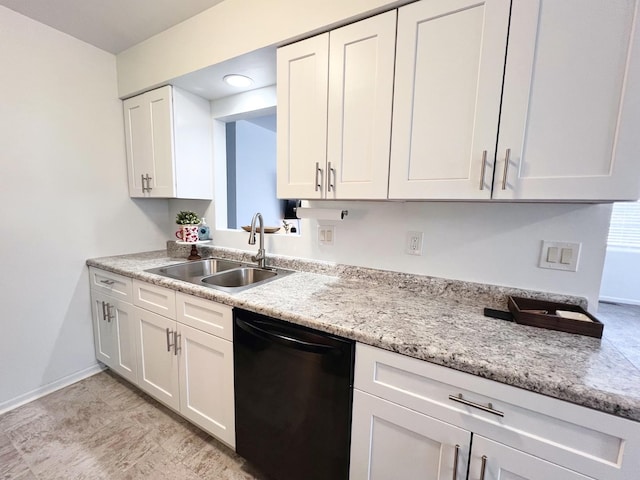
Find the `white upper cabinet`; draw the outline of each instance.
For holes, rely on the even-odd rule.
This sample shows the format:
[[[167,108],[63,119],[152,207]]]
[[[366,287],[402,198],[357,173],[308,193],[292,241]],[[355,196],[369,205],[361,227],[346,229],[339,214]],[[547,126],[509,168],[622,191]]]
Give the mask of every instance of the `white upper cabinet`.
[[[387,197],[396,19],[396,11],[391,11],[279,49],[278,56],[278,198],[379,199]]]
[[[394,98],[393,125],[389,187],[389,199],[489,199],[491,194],[491,183],[500,108],[500,99],[509,20],[510,0],[428,0],[409,5],[399,9]]]
[[[328,61],[329,33],[278,49],[277,54],[277,101],[278,105],[277,126],[277,197],[282,198],[323,198],[322,172],[326,161],[327,106],[328,84]]]
[[[208,101],[194,95],[171,86],[166,86],[123,101],[124,109],[125,135],[130,197],[188,198],[212,199],[212,162],[210,105]]]
[[[638,0],[538,0],[513,2],[511,13],[509,0],[468,1],[424,0],[399,9],[389,199],[478,199],[586,201],[631,200],[640,197],[640,137],[634,129],[640,124],[640,34],[635,27]]]
[[[612,200],[639,198],[640,188],[640,38],[636,25],[638,2],[633,0],[534,0],[513,2],[504,85],[504,93],[493,198],[507,199]]]
[[[395,53],[396,12],[389,12],[330,32],[329,83],[326,198],[359,199],[387,198],[391,119],[393,96],[393,69]]]

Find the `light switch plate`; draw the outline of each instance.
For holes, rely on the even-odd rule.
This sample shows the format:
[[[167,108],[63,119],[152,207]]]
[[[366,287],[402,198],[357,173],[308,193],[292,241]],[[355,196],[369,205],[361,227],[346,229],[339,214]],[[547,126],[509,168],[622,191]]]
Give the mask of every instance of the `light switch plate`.
[[[581,247],[581,243],[548,241],[543,241],[540,254],[539,267],[543,268],[577,272]]]
[[[332,225],[318,225],[318,241],[319,245],[331,246],[334,245],[335,233],[335,227]]]

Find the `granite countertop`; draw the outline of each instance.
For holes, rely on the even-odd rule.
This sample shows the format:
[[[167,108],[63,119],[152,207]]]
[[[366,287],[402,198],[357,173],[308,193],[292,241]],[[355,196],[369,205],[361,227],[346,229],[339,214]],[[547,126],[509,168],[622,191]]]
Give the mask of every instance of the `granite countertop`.
[[[185,261],[186,251],[171,246],[168,251],[150,252],[87,260],[89,265],[222,303],[247,309],[479,376],[640,422],[640,369],[626,358],[617,347],[614,338],[608,339],[606,325],[603,340],[526,326],[483,316],[483,307],[506,309],[506,295],[514,295],[547,298],[553,301],[570,301],[584,305],[584,299],[419,276],[291,259],[286,257],[269,257],[270,264],[301,271],[236,294],[230,294],[145,272],[146,269]],[[205,254],[248,261],[248,254],[228,249],[210,248]]]

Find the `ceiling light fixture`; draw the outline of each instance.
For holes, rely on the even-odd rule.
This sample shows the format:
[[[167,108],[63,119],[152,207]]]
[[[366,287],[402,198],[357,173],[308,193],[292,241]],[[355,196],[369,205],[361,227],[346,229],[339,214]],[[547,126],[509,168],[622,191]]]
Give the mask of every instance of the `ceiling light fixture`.
[[[223,77],[224,82],[232,86],[237,87],[246,87],[250,86],[253,82],[251,78],[243,75],[235,74],[230,74]]]

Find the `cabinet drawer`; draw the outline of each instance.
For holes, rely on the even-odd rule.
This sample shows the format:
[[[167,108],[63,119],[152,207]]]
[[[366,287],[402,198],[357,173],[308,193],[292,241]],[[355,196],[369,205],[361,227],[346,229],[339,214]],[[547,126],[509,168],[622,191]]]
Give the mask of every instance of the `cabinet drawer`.
[[[640,447],[640,425],[635,422],[461,372],[362,344],[357,344],[354,387],[361,390],[455,425],[558,464],[596,478],[621,479],[639,467],[636,453]],[[450,399],[462,395],[463,400],[485,407],[486,410]]]
[[[181,323],[228,340],[232,340],[232,307],[178,292],[176,296],[177,321]]]
[[[131,303],[132,291],[132,279],[121,275],[99,269],[93,267],[89,267],[90,282],[91,288],[95,291],[102,292],[109,295],[114,298],[118,298]]]
[[[134,279],[133,284],[133,304],[142,308],[175,320],[176,318],[176,308],[175,291],[173,290],[143,282]]]

